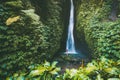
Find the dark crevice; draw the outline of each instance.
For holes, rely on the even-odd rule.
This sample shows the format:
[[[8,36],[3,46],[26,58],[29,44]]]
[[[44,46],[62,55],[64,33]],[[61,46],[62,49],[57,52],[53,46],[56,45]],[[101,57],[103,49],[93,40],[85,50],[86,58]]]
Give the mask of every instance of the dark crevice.
[[[70,1],[69,0],[65,0],[64,4],[62,5],[65,5],[61,8],[63,8],[63,14],[62,12],[63,16],[63,20],[64,24],[63,22],[64,26],[64,30],[62,36],[63,34],[63,38],[61,40],[61,49],[58,51],[61,52],[61,51],[64,52],[65,51],[66,45],[67,36],[68,28],[69,20],[70,12],[69,14],[70,10]]]
[[[90,59],[91,57],[91,52],[85,39],[85,37],[84,30],[80,30],[83,32],[79,33],[78,34],[76,22],[80,22],[81,21],[77,21],[77,17],[78,19],[77,14],[77,10],[80,5],[77,4],[81,2],[80,0],[78,1],[74,0],[75,14],[75,22],[74,33],[75,43],[77,52],[78,52],[84,55]],[[83,29],[82,27],[81,29]],[[79,34],[81,35],[78,35]]]
[[[109,16],[109,18],[110,20],[115,21],[116,20],[118,16],[117,17],[118,13],[118,7],[119,3],[118,0],[113,0],[111,12]]]
[[[37,14],[40,15],[40,18],[43,23],[46,22],[48,13],[48,9],[50,8],[47,7],[48,3],[47,0],[31,0],[32,5],[34,5],[35,9]]]

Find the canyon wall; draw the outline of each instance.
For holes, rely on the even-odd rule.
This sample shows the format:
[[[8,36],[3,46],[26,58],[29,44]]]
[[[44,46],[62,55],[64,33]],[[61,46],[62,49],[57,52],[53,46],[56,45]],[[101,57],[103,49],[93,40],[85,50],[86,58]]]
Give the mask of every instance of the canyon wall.
[[[118,0],[112,1],[114,0],[75,0],[74,3],[75,1],[76,15],[76,31],[77,37],[79,41],[79,43],[84,43],[88,46],[90,53],[94,59],[98,57],[98,58],[103,55],[108,57],[111,58],[116,58],[116,59],[120,58],[120,1]]]

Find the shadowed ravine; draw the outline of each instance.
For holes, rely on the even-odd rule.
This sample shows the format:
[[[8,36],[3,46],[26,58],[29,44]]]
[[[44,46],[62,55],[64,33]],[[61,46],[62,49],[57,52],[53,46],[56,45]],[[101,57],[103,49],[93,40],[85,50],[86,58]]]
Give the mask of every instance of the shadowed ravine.
[[[75,22],[74,19],[74,7],[73,0],[70,0],[70,15],[68,27],[68,31],[66,45],[66,51],[65,52],[61,52],[56,56],[54,60],[56,60],[60,63],[57,65],[61,66],[62,69],[61,72],[64,72],[66,68],[70,68],[68,69],[73,68],[77,68],[81,66],[82,65],[86,65],[86,64],[89,60],[87,56],[85,54],[81,53],[80,49],[79,51],[76,51],[74,37],[74,33],[73,35],[74,31],[73,33],[74,29],[74,25],[75,27],[74,22]]]

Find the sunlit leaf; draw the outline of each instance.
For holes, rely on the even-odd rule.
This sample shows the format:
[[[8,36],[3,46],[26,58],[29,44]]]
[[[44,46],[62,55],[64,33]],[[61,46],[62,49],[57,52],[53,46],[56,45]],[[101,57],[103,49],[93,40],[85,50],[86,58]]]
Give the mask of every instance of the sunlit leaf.
[[[52,63],[52,67],[56,67],[56,64],[59,62],[55,61]]]
[[[45,67],[50,66],[50,62],[45,61],[44,66],[47,66]]]
[[[95,80],[103,80],[103,79],[99,73],[97,76],[97,79]]]
[[[10,25],[15,22],[19,20],[20,18],[20,16],[15,16],[17,17],[8,18],[6,21],[6,25]]]
[[[30,76],[35,76],[42,75],[46,69],[44,68],[42,68],[38,70],[34,70],[30,72]]]

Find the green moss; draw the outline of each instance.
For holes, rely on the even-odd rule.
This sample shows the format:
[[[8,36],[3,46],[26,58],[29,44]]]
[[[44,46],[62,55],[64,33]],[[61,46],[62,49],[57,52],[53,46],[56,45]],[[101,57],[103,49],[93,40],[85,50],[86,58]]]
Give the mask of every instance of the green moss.
[[[113,2],[112,0],[108,1],[102,1],[102,0],[100,1],[92,0],[88,2],[86,2],[87,0],[84,1],[83,2],[82,0],[80,4],[76,3],[77,4],[76,7],[76,23],[77,37],[78,37],[80,42],[83,42],[84,39],[88,45],[89,49],[91,50],[92,55],[94,58],[102,55],[106,56],[110,58],[120,58],[120,54],[119,56],[120,50],[118,48],[120,45],[120,41],[119,36],[120,38],[119,32],[120,28],[117,26],[120,26],[119,20],[120,20],[118,17],[116,21],[111,21],[109,18],[110,13],[111,15],[112,7],[112,2]],[[117,14],[116,16],[118,16]],[[108,36],[110,37],[107,37]]]
[[[22,1],[24,2],[18,1],[10,1],[3,2],[3,5],[1,6],[0,7],[1,9],[0,13],[2,13],[2,16],[6,16],[1,19],[0,20],[0,53],[1,57],[0,59],[0,63],[3,67],[5,65],[8,67],[3,71],[8,71],[11,69],[14,71],[13,69],[25,69],[26,66],[30,64],[37,63],[44,61],[44,59],[52,59],[53,55],[60,49],[60,44],[64,28],[63,23],[61,18],[62,12],[61,6],[63,6],[62,3],[63,2],[57,1],[61,4],[55,4],[52,0],[47,2],[47,7],[48,11],[47,16],[45,13],[44,16],[46,16],[46,22],[43,22],[41,19],[41,15],[37,14],[37,11],[41,11],[42,14],[42,11],[38,9],[39,10],[36,10],[36,6],[33,4],[29,4],[32,2],[30,1],[26,2]],[[20,19],[16,22],[8,26],[5,23],[7,19],[15,16],[20,16]],[[41,8],[38,3],[37,6]],[[28,5],[32,5],[32,7],[30,6],[25,6]],[[5,3],[7,5],[4,5]],[[44,18],[43,16],[42,18]],[[1,69],[1,65],[0,67]],[[18,10],[15,10],[16,9]]]

